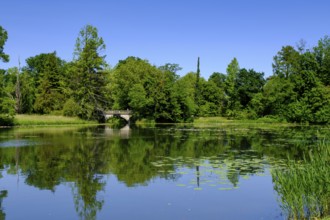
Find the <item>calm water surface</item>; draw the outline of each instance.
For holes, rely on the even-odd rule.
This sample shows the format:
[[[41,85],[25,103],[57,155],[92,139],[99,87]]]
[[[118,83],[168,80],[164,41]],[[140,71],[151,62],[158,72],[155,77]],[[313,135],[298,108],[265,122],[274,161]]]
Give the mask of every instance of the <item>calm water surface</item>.
[[[175,219],[186,220],[201,219],[287,219],[287,213],[282,204],[278,192],[273,188],[276,180],[272,174],[274,169],[284,167],[288,157],[298,159],[319,142],[329,142],[329,127],[307,127],[263,128],[238,125],[225,126],[197,128],[189,127],[168,126],[148,128],[134,128],[112,129],[106,126],[92,127],[69,127],[0,129],[0,219],[142,219],[146,220]]]

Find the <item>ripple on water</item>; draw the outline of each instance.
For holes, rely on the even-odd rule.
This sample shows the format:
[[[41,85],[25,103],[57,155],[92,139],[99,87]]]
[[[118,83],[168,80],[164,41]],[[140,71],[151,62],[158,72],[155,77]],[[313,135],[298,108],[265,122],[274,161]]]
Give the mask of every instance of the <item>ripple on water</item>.
[[[0,148],[3,147],[24,147],[29,146],[36,145],[37,142],[30,140],[12,140],[8,141],[0,142]]]

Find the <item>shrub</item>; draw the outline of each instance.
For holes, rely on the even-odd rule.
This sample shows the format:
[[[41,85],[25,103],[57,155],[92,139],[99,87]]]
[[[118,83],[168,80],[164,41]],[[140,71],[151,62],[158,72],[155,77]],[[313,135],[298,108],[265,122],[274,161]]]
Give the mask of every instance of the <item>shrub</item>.
[[[14,116],[12,115],[4,114],[0,114],[0,126],[13,126],[14,124]]]
[[[68,99],[64,105],[63,110],[63,115],[66,116],[72,117],[74,116],[78,116],[79,112],[81,112],[80,110],[80,106],[72,99]]]

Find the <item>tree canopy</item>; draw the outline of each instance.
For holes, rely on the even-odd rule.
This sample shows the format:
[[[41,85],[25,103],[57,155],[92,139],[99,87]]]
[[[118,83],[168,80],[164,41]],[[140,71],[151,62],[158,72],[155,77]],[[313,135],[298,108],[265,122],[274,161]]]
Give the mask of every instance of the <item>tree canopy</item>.
[[[105,90],[107,82],[106,71],[107,64],[105,60],[105,56],[103,54],[106,47],[102,38],[98,36],[98,32],[97,28],[90,25],[87,25],[82,28],[76,41],[74,54],[75,56],[69,69],[69,75],[70,81],[68,82],[68,86],[71,90],[70,94],[75,104],[75,108],[77,108],[77,115],[82,118],[87,119],[93,119],[102,120],[100,114],[105,108],[108,103],[106,99],[106,94]]]
[[[8,84],[12,83],[7,79],[6,75],[6,71],[0,68],[0,126],[3,125],[12,125],[13,123],[13,116],[15,113],[14,107],[15,103],[10,94],[10,88],[8,88]],[[9,60],[9,55],[5,54],[4,51],[4,46],[8,38],[8,34],[6,30],[1,26],[0,27],[0,61],[4,62],[8,62]]]
[[[9,55],[5,54],[4,51],[4,46],[8,38],[8,34],[6,30],[1,26],[0,27],[0,60],[4,62],[8,62],[9,60]]]

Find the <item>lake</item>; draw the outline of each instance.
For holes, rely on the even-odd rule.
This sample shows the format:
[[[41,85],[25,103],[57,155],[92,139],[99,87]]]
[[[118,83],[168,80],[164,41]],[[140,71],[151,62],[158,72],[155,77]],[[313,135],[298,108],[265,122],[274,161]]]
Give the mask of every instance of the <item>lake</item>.
[[[329,155],[322,152],[330,143],[330,127],[308,126],[287,127],[235,124],[200,127],[165,125],[161,126],[114,129],[106,126],[84,127],[48,127],[0,128],[0,219],[133,219],[155,220],[168,219],[192,220],[209,219],[254,219],[287,219],[294,216],[307,219],[319,213],[324,214],[329,211],[324,204],[329,204],[329,178],[317,176],[328,174]],[[317,183],[314,188],[302,189],[304,181],[310,186],[308,178]],[[307,155],[321,153],[320,158],[312,160]],[[305,179],[306,173],[309,167],[314,167],[311,176]],[[291,198],[301,198],[301,207]],[[321,150],[320,145],[327,146]]]

